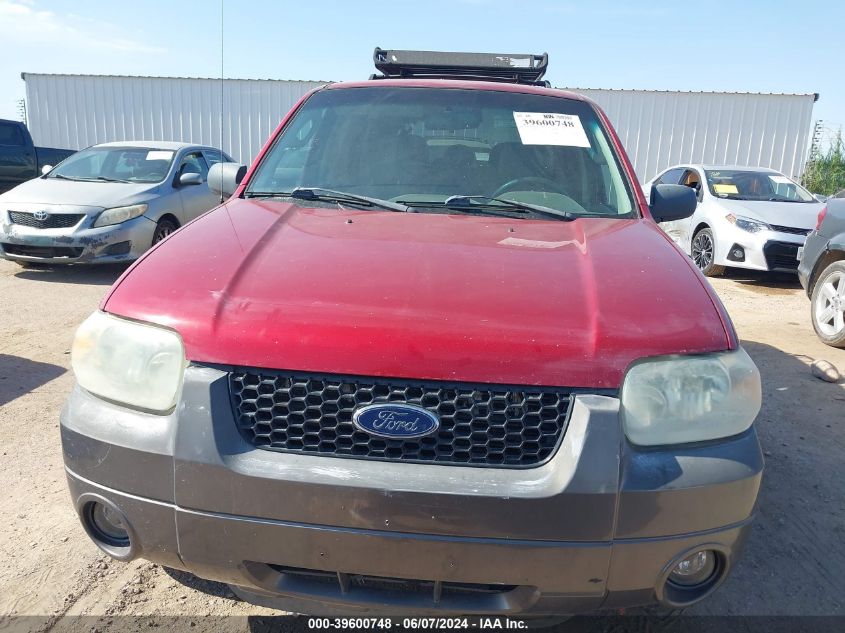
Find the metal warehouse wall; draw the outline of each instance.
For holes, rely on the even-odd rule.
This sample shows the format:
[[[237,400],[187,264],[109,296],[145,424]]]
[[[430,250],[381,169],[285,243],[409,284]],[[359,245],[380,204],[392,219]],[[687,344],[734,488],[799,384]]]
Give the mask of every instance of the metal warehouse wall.
[[[166,140],[192,142],[220,147],[221,81],[213,79],[25,74],[29,128],[36,145],[74,149],[79,149],[101,142],[132,140]],[[223,82],[222,100],[224,113],[222,149],[236,159],[249,164],[283,117],[303,94],[327,82],[228,79]]]
[[[649,179],[659,171],[671,165],[684,162],[747,165],[770,167],[796,178],[801,175],[807,155],[812,122],[812,110],[816,96],[812,94],[769,94],[616,90],[571,88],[571,90],[591,98],[604,109],[618,133],[641,181]]]
[[[794,177],[800,176],[807,153],[812,121],[813,95],[764,94],[581,89],[570,89],[595,100],[607,113],[620,136],[641,181],[649,178],[668,165],[685,162],[722,163],[771,167]],[[99,142],[127,140],[180,140],[220,146],[221,81],[213,79],[25,74],[30,129],[37,145],[79,149]],[[228,79],[223,82],[223,102],[224,118],[222,148],[236,159],[248,164],[290,107],[306,92],[327,82]]]

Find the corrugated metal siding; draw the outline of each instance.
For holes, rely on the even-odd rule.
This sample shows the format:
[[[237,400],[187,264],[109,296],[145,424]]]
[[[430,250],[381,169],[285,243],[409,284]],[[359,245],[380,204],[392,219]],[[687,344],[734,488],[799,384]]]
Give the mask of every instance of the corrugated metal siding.
[[[572,88],[571,90],[593,99],[607,114],[618,133],[640,179],[647,180],[665,168],[678,163],[730,164],[769,167],[796,178],[801,175],[807,154],[815,95],[647,91],[629,90],[605,90]]]
[[[36,145],[74,149],[80,149],[97,143],[128,140],[162,140],[190,142],[221,147],[221,81],[212,79],[60,75],[48,75],[25,73],[29,127]],[[228,79],[223,82],[222,104],[225,115],[223,122],[222,149],[238,161],[250,163],[282,118],[303,94],[327,82]]]
[[[605,110],[619,134],[640,179],[645,180],[672,164],[690,162],[769,166],[796,178],[801,174],[807,152],[812,120],[813,95],[799,95],[580,89],[571,89],[596,101]],[[127,140],[177,140],[220,146],[221,81],[212,79],[25,74],[30,129],[37,145],[79,149],[100,142]],[[327,82],[228,79],[223,82],[223,149],[237,160],[250,162],[289,108],[306,92]]]

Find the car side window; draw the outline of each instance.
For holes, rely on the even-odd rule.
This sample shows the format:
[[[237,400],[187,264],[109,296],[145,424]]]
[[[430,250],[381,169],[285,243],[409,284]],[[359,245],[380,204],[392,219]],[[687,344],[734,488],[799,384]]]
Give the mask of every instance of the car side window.
[[[675,168],[667,171],[656,179],[653,184],[680,184],[681,178],[685,171],[683,168]]]
[[[687,169],[684,173],[680,184],[693,188],[700,187],[700,177],[697,171],[693,169]]]
[[[0,145],[5,146],[25,146],[24,138],[19,126],[9,123],[0,123]]]
[[[697,170],[693,169],[687,169],[684,173],[680,183],[685,186],[692,188],[696,193],[699,200],[701,201],[703,189],[701,176]]]
[[[201,153],[209,168],[214,165],[220,162],[234,162],[232,158],[218,150],[209,149],[201,151]]]
[[[177,173],[177,177],[183,174],[192,173],[200,174],[204,182],[207,178],[208,170],[208,165],[200,152],[193,152],[188,154],[183,158]]]

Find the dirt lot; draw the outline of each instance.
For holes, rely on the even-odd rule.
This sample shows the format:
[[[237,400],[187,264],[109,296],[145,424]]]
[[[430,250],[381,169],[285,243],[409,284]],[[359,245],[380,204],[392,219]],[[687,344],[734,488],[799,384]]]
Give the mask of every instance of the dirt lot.
[[[0,259],[0,478],[3,488],[0,507],[4,528],[0,536],[0,614],[40,616],[23,622],[29,629],[78,630],[80,620],[61,619],[60,615],[90,615],[84,630],[103,630],[124,615],[186,615],[197,624],[192,630],[259,630],[271,612],[236,601],[227,588],[144,562],[120,563],[107,560],[86,537],[73,512],[66,489],[58,433],[58,414],[72,383],[69,352],[74,329],[95,307],[122,268],[24,270]],[[818,341],[809,322],[809,305],[794,277],[746,276],[738,273],[714,282],[764,380],[764,403],[758,427],[767,462],[758,518],[744,559],[727,584],[713,598],[691,611],[704,614],[808,614],[845,615],[845,413],[845,381],[831,385],[812,377],[808,365],[815,359],[828,359],[845,373],[845,351],[828,348]],[[200,619],[205,614],[253,616],[236,619]]]

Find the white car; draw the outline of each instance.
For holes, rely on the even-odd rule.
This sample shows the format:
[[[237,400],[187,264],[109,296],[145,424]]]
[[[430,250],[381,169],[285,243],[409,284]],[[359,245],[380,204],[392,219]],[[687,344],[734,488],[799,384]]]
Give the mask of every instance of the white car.
[[[805,189],[786,176],[772,169],[753,167],[701,165],[672,166],[642,186],[648,200],[653,184],[684,184],[696,190],[699,202],[695,212],[690,218],[660,224],[661,228],[692,258],[699,269],[707,276],[719,276],[727,266],[766,271],[797,271],[798,251],[813,228],[823,204]]]

